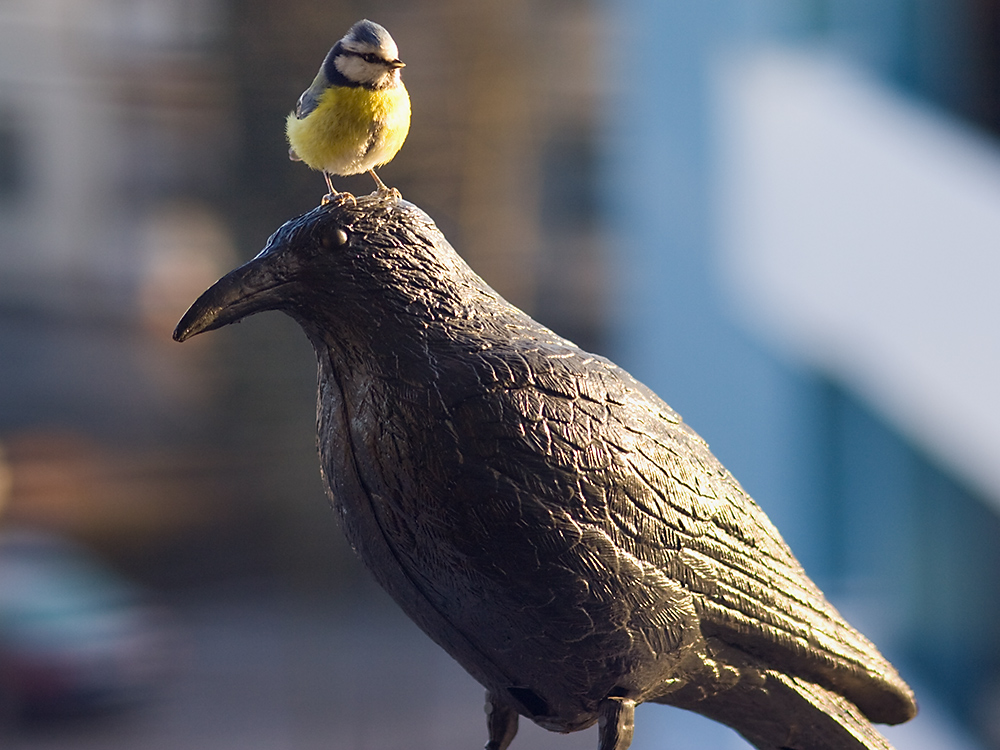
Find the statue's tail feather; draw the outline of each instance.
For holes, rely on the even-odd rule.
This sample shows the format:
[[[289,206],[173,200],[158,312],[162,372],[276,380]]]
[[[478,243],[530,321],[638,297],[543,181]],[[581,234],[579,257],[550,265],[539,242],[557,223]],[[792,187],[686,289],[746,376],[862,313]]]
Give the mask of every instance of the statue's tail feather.
[[[732,727],[759,750],[893,750],[891,746],[853,703],[826,688],[793,676],[751,665],[752,657],[738,667],[739,677],[727,688],[706,695],[703,689],[690,686],[661,697],[658,701],[696,712]]]

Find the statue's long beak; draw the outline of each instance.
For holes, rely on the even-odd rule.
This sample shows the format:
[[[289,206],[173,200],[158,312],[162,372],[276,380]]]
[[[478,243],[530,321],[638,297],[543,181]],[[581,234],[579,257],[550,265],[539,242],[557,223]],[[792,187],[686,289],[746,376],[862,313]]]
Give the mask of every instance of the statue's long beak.
[[[173,333],[174,340],[181,342],[202,332],[213,330],[238,321],[255,313],[286,307],[287,299],[277,290],[289,282],[288,265],[282,255],[282,246],[270,243],[257,257],[227,274],[209,288],[196,300],[182,317]]]

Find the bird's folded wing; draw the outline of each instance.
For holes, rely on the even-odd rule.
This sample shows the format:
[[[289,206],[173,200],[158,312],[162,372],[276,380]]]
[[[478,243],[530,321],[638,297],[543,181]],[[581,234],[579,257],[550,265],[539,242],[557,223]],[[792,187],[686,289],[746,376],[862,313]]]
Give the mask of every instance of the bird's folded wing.
[[[576,524],[610,540],[614,548],[655,569],[691,592],[703,632],[763,658],[775,668],[830,686],[854,701],[872,720],[893,724],[910,718],[915,710],[911,694],[896,672],[867,639],[848,625],[810,580],[765,514],[709,451],[707,445],[661,399],[611,362],[585,353],[562,340],[544,341],[535,336],[520,349],[482,355],[502,392],[503,414],[497,411],[496,429],[510,432],[501,470],[522,486],[521,496],[543,505],[563,503]],[[531,492],[530,487],[550,480],[576,485],[572,493]]]

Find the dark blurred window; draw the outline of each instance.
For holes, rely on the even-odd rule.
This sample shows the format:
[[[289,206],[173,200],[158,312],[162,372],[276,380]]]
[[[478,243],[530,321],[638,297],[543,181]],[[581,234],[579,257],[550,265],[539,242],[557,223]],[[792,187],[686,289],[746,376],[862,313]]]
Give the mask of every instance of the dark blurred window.
[[[543,186],[542,197],[542,220],[552,229],[565,231],[568,227],[576,230],[593,229],[598,217],[598,158],[596,138],[589,131],[579,128],[568,127],[561,130],[559,138],[552,138],[543,150],[542,161]]]
[[[24,142],[20,119],[14,113],[8,110],[0,110],[0,200],[9,201],[17,197],[24,189],[26,178],[23,158]]]

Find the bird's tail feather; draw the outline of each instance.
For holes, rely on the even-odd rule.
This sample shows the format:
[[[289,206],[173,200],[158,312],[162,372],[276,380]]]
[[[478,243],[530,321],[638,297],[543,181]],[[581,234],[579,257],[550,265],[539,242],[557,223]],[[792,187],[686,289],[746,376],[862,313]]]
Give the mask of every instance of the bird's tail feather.
[[[727,687],[708,693],[702,688],[688,686],[655,700],[699,713],[733,728],[759,750],[892,750],[892,746],[873,726],[855,705],[843,697],[819,685],[765,667],[750,656],[737,666],[730,663],[726,669],[731,674],[738,673],[738,678],[724,681],[730,683]]]

